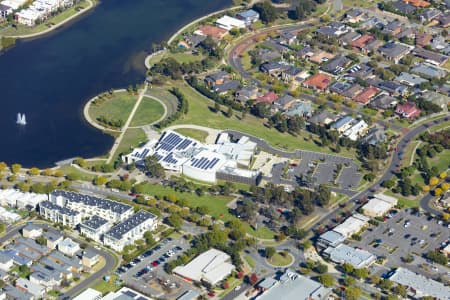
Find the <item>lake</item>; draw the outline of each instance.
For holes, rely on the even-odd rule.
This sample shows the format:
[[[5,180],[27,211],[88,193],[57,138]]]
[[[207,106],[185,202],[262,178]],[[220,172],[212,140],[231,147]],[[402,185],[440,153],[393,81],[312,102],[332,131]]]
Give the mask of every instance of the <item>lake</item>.
[[[0,99],[2,107],[0,111],[0,129],[1,133],[0,160],[9,163],[20,163],[26,167],[36,166],[41,168],[53,166],[55,162],[77,156],[88,158],[106,154],[113,144],[113,138],[93,128],[84,120],[82,112],[85,102],[95,95],[113,88],[124,88],[131,84],[142,82],[145,77],[144,57],[150,52],[152,43],[157,43],[167,38],[185,24],[196,18],[229,5],[230,0],[104,0],[101,4],[71,24],[58,29],[46,36],[30,40],[19,41],[15,47],[0,55]],[[27,126],[16,125],[17,112],[26,113]]]

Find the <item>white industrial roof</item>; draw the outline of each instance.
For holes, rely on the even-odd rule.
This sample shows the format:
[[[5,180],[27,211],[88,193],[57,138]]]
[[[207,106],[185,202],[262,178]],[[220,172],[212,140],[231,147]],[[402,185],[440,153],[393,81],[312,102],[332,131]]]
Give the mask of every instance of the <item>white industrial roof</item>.
[[[344,244],[341,244],[335,247],[330,247],[323,251],[326,254],[328,254],[331,260],[337,263],[348,263],[356,268],[360,268],[365,267],[369,265],[375,261],[376,257],[368,251],[356,248],[351,247]]]
[[[334,228],[333,227],[333,231],[340,233],[345,236],[348,237],[355,233],[359,232],[367,223],[370,219],[360,214],[354,214],[354,215],[348,218],[342,223]]]
[[[101,299],[102,295],[102,293],[98,291],[91,288],[88,288],[88,289],[84,291],[72,300],[94,300]]]
[[[228,262],[230,260],[230,256],[223,252],[213,248],[198,256],[185,266],[179,266],[174,269],[174,273],[175,273],[185,278],[197,281],[205,280],[211,284],[214,285],[228,276],[235,268],[235,266]]]
[[[244,28],[245,26],[245,22],[241,20],[240,20],[226,15],[222,17],[218,19],[217,18],[216,24],[220,27],[229,30],[233,28]]]
[[[396,205],[398,201],[397,198],[389,196],[382,194],[375,194],[374,197],[378,199],[389,203],[394,203],[392,204]]]
[[[407,269],[403,268],[398,268],[389,279],[394,282],[405,286],[414,289],[416,298],[420,298],[424,296],[431,296],[441,300],[450,300],[450,288],[437,281],[415,273]]]
[[[388,212],[395,204],[392,204],[381,200],[376,198],[373,198],[368,201],[362,208],[365,213],[369,215],[381,216]]]

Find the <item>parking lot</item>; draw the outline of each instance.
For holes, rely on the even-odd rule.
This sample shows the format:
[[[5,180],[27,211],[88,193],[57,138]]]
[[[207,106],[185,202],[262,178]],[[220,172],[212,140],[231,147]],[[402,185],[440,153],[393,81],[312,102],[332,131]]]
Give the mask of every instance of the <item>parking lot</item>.
[[[450,238],[449,233],[449,229],[443,224],[439,224],[436,219],[418,213],[413,214],[407,210],[403,210],[394,214],[384,222],[380,222],[379,226],[372,226],[362,234],[362,240],[358,242],[354,241],[349,242],[352,245],[364,249],[378,256],[383,256],[387,258],[386,267],[404,266],[416,272],[436,278],[440,275],[447,275],[450,269],[433,263],[422,257],[426,253],[435,249],[439,248]],[[404,262],[402,259],[410,255],[414,256],[414,261],[409,263]]]
[[[155,247],[147,251],[142,255],[128,264],[118,269],[118,273],[121,279],[129,286],[145,294],[155,297],[160,297],[164,296],[170,298],[176,298],[187,290],[196,288],[179,278],[166,273],[163,267],[166,262],[174,259],[190,247],[187,241],[181,238],[176,240],[169,238],[162,241]]]

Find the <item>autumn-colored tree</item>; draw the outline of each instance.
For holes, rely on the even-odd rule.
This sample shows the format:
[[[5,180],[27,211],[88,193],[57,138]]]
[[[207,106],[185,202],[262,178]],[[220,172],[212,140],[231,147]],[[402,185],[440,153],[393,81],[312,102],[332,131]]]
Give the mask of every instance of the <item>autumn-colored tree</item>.
[[[39,175],[40,171],[37,167],[33,167],[29,169],[28,172],[29,175],[35,175],[33,176]]]
[[[229,283],[226,281],[225,281],[222,286],[224,290],[225,289],[228,289],[229,287]]]
[[[436,188],[434,191],[434,195],[436,196],[440,196],[442,193],[442,189],[440,188]]]
[[[450,184],[445,182],[441,184],[440,187],[442,190],[442,191],[446,191],[450,188]]]
[[[430,186],[434,186],[438,184],[439,183],[439,179],[438,178],[433,176],[433,177],[430,178],[429,183]]]
[[[258,281],[258,277],[257,277],[256,273],[252,273],[249,279],[249,281],[251,285],[255,285]]]
[[[422,187],[422,191],[425,192],[429,192],[430,190],[430,186],[428,185],[423,185]]]
[[[13,174],[17,174],[20,170],[23,167],[19,164],[13,164],[11,167],[11,171]]]
[[[439,175],[439,176],[441,179],[445,179],[447,177],[447,173],[445,172],[441,172]]]

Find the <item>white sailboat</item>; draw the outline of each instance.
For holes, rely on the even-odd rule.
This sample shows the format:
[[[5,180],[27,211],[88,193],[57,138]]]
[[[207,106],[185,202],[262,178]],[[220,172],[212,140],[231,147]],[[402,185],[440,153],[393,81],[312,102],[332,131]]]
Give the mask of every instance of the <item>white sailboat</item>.
[[[25,114],[18,113],[17,116],[17,118],[16,123],[20,125],[25,125],[27,124],[26,119],[26,118]]]

